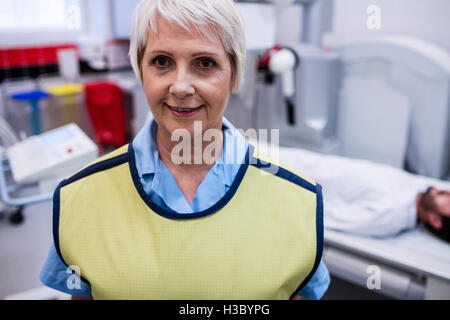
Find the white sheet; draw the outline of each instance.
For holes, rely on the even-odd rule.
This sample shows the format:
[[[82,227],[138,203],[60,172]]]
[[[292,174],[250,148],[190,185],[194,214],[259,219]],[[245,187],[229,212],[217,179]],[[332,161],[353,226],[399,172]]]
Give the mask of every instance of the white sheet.
[[[443,181],[421,177],[387,165],[377,164],[373,162],[328,155],[323,155],[297,148],[280,147],[279,156],[280,160],[302,174],[322,184],[323,190],[325,213],[325,227],[331,229],[359,235],[378,237],[394,236],[405,230],[416,228],[416,214],[415,203],[418,192],[424,192],[429,185],[450,189],[450,184]]]
[[[361,232],[351,233],[328,229],[325,229],[325,242],[332,245],[412,271],[434,276],[443,279],[450,280],[450,244],[437,238],[424,229],[413,226],[407,230],[385,238],[375,238],[370,236],[370,224],[365,228],[369,230],[369,236],[363,236]],[[349,177],[358,171],[356,167],[364,168],[371,171],[374,176],[371,181],[379,182],[389,190],[395,189],[396,185],[403,185],[407,188],[409,193],[415,193],[430,185],[443,189],[450,190],[450,182],[443,181],[421,176],[410,174],[395,168],[370,162],[345,158],[337,156],[326,156],[301,149],[280,147],[279,156],[280,160],[305,175],[324,183],[324,189],[328,188],[325,181],[333,181],[333,176],[338,177],[346,172]],[[352,212],[344,212],[343,216],[347,218],[361,214],[364,210],[358,211],[357,201],[359,197],[353,197],[351,201],[355,204],[351,208]],[[324,197],[324,220],[325,226],[330,225],[327,221],[330,217],[330,207],[333,203],[327,203]],[[380,195],[387,197],[386,205],[395,205],[397,197],[393,197],[388,194],[380,193]],[[392,185],[386,186],[386,181],[392,180]],[[351,183],[351,179],[346,179],[346,183]],[[339,188],[340,184],[331,187]],[[331,216],[333,220],[337,216]],[[393,221],[399,222],[393,217]]]

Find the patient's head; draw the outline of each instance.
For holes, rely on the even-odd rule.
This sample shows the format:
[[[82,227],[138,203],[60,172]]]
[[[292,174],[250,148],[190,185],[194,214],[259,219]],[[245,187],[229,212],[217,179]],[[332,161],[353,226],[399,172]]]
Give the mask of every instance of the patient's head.
[[[429,187],[424,193],[419,194],[418,213],[420,220],[424,223],[428,230],[438,237],[446,241],[450,242],[450,191],[439,190],[433,187]]]

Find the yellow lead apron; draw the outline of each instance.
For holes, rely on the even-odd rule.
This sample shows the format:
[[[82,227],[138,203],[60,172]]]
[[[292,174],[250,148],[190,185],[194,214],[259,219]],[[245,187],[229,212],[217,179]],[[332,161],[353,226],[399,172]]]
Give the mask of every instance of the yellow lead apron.
[[[242,165],[230,189],[220,201],[206,211],[185,215],[157,206],[144,192],[136,168],[133,149],[131,144],[115,151],[82,170],[70,178],[61,182],[55,192],[53,226],[55,246],[59,255],[67,265],[75,265],[80,269],[82,279],[90,283],[94,299],[288,299],[307,283],[317,268],[321,258],[323,242],[323,209],[320,185],[304,179],[283,166],[265,162],[258,158],[252,146],[248,149],[246,160]]]

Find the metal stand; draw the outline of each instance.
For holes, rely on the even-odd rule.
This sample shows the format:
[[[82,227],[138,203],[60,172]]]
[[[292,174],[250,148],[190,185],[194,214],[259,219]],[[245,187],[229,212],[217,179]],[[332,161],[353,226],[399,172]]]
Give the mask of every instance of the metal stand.
[[[0,191],[1,201],[6,205],[10,207],[17,208],[16,210],[9,218],[10,223],[16,225],[22,223],[24,219],[23,210],[25,206],[52,200],[53,196],[52,194],[46,194],[23,197],[12,197],[10,193],[16,192],[20,190],[34,186],[33,184],[20,185],[10,184],[7,183],[7,174],[11,171],[6,154],[2,154],[0,158]]]

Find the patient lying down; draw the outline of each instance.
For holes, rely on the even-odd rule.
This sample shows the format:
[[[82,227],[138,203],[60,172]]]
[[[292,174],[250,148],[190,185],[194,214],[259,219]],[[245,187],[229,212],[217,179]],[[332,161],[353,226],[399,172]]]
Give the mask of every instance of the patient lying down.
[[[324,206],[324,222],[325,228],[337,230],[355,234],[378,237],[385,237],[394,236],[403,231],[423,225],[434,235],[450,243],[450,191],[445,191],[429,185],[431,180],[386,165],[376,164],[372,162],[329,155],[322,155],[301,149],[280,147],[279,159],[299,172],[321,184],[323,188]]]

